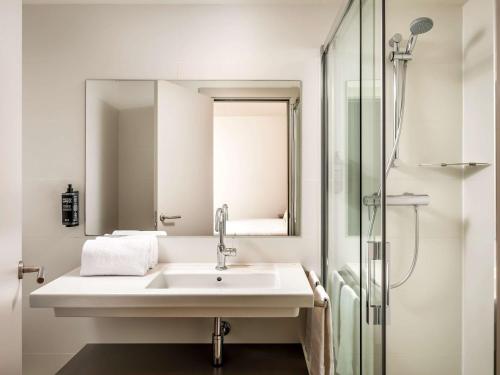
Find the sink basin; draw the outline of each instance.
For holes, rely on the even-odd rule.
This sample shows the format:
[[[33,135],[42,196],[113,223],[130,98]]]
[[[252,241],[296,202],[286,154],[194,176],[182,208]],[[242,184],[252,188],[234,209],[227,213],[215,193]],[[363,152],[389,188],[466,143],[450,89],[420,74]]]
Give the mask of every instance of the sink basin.
[[[235,266],[223,271],[216,270],[213,265],[177,267],[172,269],[166,269],[155,278],[152,281],[147,287],[152,289],[161,288],[168,288],[173,289],[177,288],[196,289],[244,289],[275,288],[279,288],[277,273],[273,265],[256,267],[246,266]]]
[[[223,271],[215,270],[215,263],[161,263],[144,276],[110,276],[80,277],[78,268],[41,287],[30,294],[30,307],[53,308],[56,316],[73,317],[294,317],[298,315],[300,308],[313,307],[313,294],[302,266],[297,263],[263,263],[230,265],[228,269]]]

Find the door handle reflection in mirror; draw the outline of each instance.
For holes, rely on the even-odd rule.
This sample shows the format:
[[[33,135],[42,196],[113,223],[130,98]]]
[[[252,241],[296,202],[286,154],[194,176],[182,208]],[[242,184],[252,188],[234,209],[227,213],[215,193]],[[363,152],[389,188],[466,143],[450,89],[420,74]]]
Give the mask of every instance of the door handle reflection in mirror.
[[[169,216],[162,214],[160,216],[160,220],[162,223],[169,220],[181,219],[182,218],[181,215],[175,215]]]

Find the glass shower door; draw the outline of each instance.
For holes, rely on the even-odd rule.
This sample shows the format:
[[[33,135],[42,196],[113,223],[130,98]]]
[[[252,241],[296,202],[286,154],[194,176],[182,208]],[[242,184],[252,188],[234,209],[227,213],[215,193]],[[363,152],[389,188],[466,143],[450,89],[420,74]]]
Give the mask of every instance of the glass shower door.
[[[385,375],[385,325],[387,321],[388,301],[386,275],[387,269],[385,235],[385,198],[383,96],[383,0],[351,0],[323,52],[323,242],[323,280],[332,302],[333,343],[335,374],[342,375],[347,374]]]
[[[384,65],[383,42],[383,0],[364,0],[362,6],[361,15],[361,145],[361,243],[362,285],[365,285],[365,292],[361,296],[361,305],[365,307],[364,314],[361,324],[363,374],[385,374],[385,328],[389,311],[388,264],[389,259],[388,255],[389,247],[385,240],[385,151],[384,147],[385,133],[383,117],[384,113],[383,73]]]

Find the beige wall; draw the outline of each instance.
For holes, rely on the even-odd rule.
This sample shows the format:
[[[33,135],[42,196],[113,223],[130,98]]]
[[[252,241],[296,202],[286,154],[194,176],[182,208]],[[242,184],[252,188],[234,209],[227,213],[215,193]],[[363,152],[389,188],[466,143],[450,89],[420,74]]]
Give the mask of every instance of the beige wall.
[[[22,284],[17,278],[17,263],[21,259],[22,199],[22,182],[21,178],[22,160],[21,144],[22,140],[21,123],[21,94],[22,90],[21,71],[21,0],[1,0],[0,5],[0,155],[0,307],[0,374],[15,375],[21,373],[21,302]]]
[[[264,103],[264,106],[278,106],[276,115],[221,116],[214,115],[214,209],[225,203],[229,205],[230,219],[276,218],[284,214],[288,204],[288,112],[286,103]],[[217,112],[218,102],[215,106]]]
[[[388,0],[387,5],[387,39],[398,31],[407,38],[410,22],[417,17],[426,16],[434,19],[434,27],[429,33],[420,36],[414,51],[414,60],[408,63],[406,104],[403,133],[401,138],[399,167],[391,171],[387,184],[388,194],[400,194],[406,192],[430,194],[431,204],[420,209],[420,254],[414,275],[402,286],[391,291],[391,319],[388,329],[388,359],[389,375],[456,375],[461,373],[462,279],[462,170],[458,168],[419,168],[418,163],[436,163],[462,160],[462,6],[439,1],[405,4],[398,0]],[[388,239],[391,243],[391,281],[398,281],[408,269],[413,255],[414,216],[410,207],[395,208],[390,206],[387,210],[387,227]],[[387,63],[387,94],[388,136],[387,145],[392,146],[392,112],[390,104],[392,100],[392,67]]]
[[[214,229],[213,212],[213,102],[212,98],[171,82],[159,80],[156,84],[156,110],[155,117],[157,137],[156,172],[156,206],[158,218],[158,228],[167,230],[168,236],[183,236],[208,235],[212,234]],[[181,216],[178,220],[164,221],[160,220],[162,215],[169,216]]]
[[[500,27],[499,23],[500,19],[500,5],[495,1],[495,22],[494,26],[495,56],[494,58],[495,62],[494,72],[495,70],[495,179],[496,177],[495,185],[496,195],[495,204],[496,208],[495,219],[495,223],[496,229],[495,234],[496,262],[495,275],[496,279],[495,292],[495,301],[499,293],[500,287],[500,244],[496,237],[500,234],[500,172],[499,168],[500,162],[500,152],[496,151],[498,145],[500,145],[500,132],[498,131],[500,124],[500,81],[496,78],[500,68],[500,59],[499,55],[500,49]],[[495,323],[495,348],[500,348],[500,327]],[[500,361],[496,360],[495,363],[495,374],[500,374]],[[500,322],[500,309],[496,308],[495,317],[495,322]]]
[[[70,181],[83,193],[84,181],[84,80],[88,78],[241,79],[289,79],[302,81],[302,168],[301,191],[302,201],[301,236],[290,238],[238,238],[227,242],[239,249],[235,262],[256,261],[301,262],[306,268],[320,270],[320,60],[319,49],[336,13],[332,6],[130,6],[24,6],[23,46],[24,60],[23,66],[25,94],[23,98],[24,206],[31,208],[24,217],[23,226],[24,253],[27,263],[45,263],[49,281],[79,265],[81,248],[84,241],[83,227],[65,228],[60,225],[60,191]],[[52,311],[29,309],[27,295],[37,286],[28,279],[25,286],[23,351],[27,374],[54,373],[54,369],[87,342],[149,342],[210,341],[211,321],[203,319],[100,319],[54,318]],[[264,319],[260,320],[235,320],[228,341],[263,342],[297,342],[297,322],[293,319]],[[163,239],[160,245],[161,261],[202,261],[215,262],[217,239],[208,237],[192,238],[175,237]]]
[[[118,118],[118,222],[117,228],[124,229],[154,230],[154,197],[155,189],[154,184],[155,162],[154,158],[155,152],[155,134],[154,107],[145,107],[143,108],[132,108],[119,111]]]
[[[85,223],[86,233],[110,233],[118,227],[118,193],[119,189],[118,178],[118,114],[118,110],[97,96],[87,96],[86,105],[86,178],[87,182],[86,187],[85,213],[93,218]]]
[[[85,221],[80,221],[85,227],[85,233],[92,235],[110,233],[114,230],[135,228],[150,230],[154,228],[154,154],[155,150],[154,133],[154,81],[134,80],[87,80],[85,92],[85,133],[86,137],[85,150],[86,185],[85,198]]]
[[[463,190],[464,247],[463,257],[463,375],[492,375],[494,370],[494,307],[495,227],[495,170],[493,165],[485,168],[469,168],[464,171]],[[476,161],[494,163],[495,155],[494,92],[494,0],[469,0],[463,7],[463,155],[464,161]]]

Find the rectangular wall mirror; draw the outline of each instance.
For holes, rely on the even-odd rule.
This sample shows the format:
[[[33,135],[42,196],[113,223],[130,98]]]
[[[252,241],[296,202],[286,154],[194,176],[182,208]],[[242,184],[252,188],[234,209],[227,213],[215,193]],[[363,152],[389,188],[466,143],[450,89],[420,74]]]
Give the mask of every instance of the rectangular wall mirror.
[[[300,233],[299,152],[301,81],[184,81],[162,80],[86,80],[86,158],[85,231],[87,235],[111,234],[117,230],[163,230],[170,236],[211,236],[215,234],[214,219],[216,209],[224,204],[228,204],[227,236],[294,236]]]

